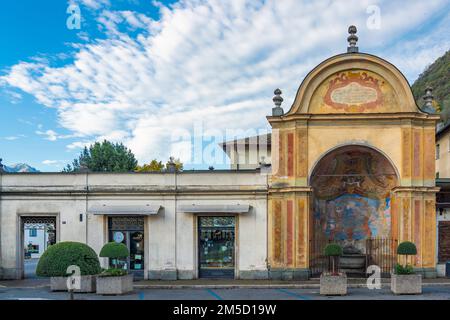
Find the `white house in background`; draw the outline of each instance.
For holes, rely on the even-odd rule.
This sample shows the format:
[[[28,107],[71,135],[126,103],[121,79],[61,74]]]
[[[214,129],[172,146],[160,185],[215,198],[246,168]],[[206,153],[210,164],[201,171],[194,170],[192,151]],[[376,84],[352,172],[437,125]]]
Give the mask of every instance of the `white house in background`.
[[[46,231],[42,228],[31,227],[25,226],[24,231],[24,247],[25,251],[29,253],[29,257],[34,258],[39,258],[47,248],[47,236]]]

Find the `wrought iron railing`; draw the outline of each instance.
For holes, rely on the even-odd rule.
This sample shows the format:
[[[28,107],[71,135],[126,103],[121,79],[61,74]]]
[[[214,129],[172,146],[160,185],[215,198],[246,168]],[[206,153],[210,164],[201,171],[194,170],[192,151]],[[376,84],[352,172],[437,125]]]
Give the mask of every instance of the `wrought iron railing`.
[[[367,267],[371,265],[376,265],[380,268],[382,277],[387,277],[389,276],[397,261],[395,251],[398,243],[396,239],[382,238],[372,238],[370,239],[358,240],[350,242],[341,240],[319,239],[310,240],[309,245],[309,267],[312,277],[319,276],[321,273],[329,270],[330,263],[330,259],[324,255],[324,250],[327,244],[332,243],[337,243],[343,247],[344,247],[350,243],[360,251],[360,255],[365,255],[366,262],[360,276],[365,276],[366,274]],[[339,271],[346,271],[339,266]]]

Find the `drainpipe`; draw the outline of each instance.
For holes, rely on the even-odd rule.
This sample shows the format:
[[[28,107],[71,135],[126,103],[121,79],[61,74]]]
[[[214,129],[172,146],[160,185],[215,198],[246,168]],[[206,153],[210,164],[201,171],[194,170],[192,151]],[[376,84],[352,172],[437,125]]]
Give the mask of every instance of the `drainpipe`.
[[[176,274],[177,272],[177,170],[176,165],[174,161],[174,157],[170,157],[168,162],[166,166],[168,172],[174,174],[174,204],[175,208],[174,213],[174,241],[175,239],[174,248],[174,267]]]
[[[269,263],[269,175],[266,175],[266,186],[267,190],[266,199],[266,267],[267,271],[268,279],[270,279],[270,267],[271,267]]]
[[[176,274],[176,278],[178,278],[177,272],[178,268],[177,261],[177,195],[177,171],[175,168],[174,178],[175,178],[175,197],[174,201],[175,209],[174,215],[175,214],[174,220],[175,226],[174,230],[175,244],[175,261],[174,259],[175,266],[174,266]]]
[[[86,171],[85,184],[86,184],[85,197],[85,237],[86,245],[90,245],[88,243],[88,200],[89,184],[88,175],[88,171]]]

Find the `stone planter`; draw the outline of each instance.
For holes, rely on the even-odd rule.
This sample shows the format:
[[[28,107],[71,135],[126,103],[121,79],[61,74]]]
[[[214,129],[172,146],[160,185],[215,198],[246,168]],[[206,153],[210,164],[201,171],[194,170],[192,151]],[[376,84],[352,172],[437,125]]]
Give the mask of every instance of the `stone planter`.
[[[133,291],[133,274],[128,274],[123,276],[101,277],[102,276],[97,277],[97,281],[96,285],[97,289],[97,294],[104,295],[121,295]]]
[[[404,294],[422,294],[422,274],[413,274],[405,275],[391,274],[391,291],[395,294],[401,295]]]
[[[335,275],[327,274],[323,273],[320,277],[320,295],[347,295],[347,277],[345,273],[339,275]]]
[[[75,289],[74,292],[79,293],[92,293],[96,291],[96,275],[88,275],[84,276],[81,276],[81,278],[80,289]],[[68,277],[51,277],[50,280],[51,291],[68,291],[67,282]]]

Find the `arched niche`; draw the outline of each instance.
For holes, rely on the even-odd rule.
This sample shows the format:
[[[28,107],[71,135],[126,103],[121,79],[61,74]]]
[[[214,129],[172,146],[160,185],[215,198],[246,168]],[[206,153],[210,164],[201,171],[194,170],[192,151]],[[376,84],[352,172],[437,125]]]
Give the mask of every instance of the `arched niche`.
[[[353,243],[358,241],[362,242],[370,238],[390,238],[392,234],[391,225],[391,191],[399,182],[396,170],[388,158],[378,151],[370,147],[359,145],[347,145],[335,149],[329,152],[320,159],[313,170],[310,180],[310,184],[313,189],[312,200],[312,238],[317,241],[341,241]]]

